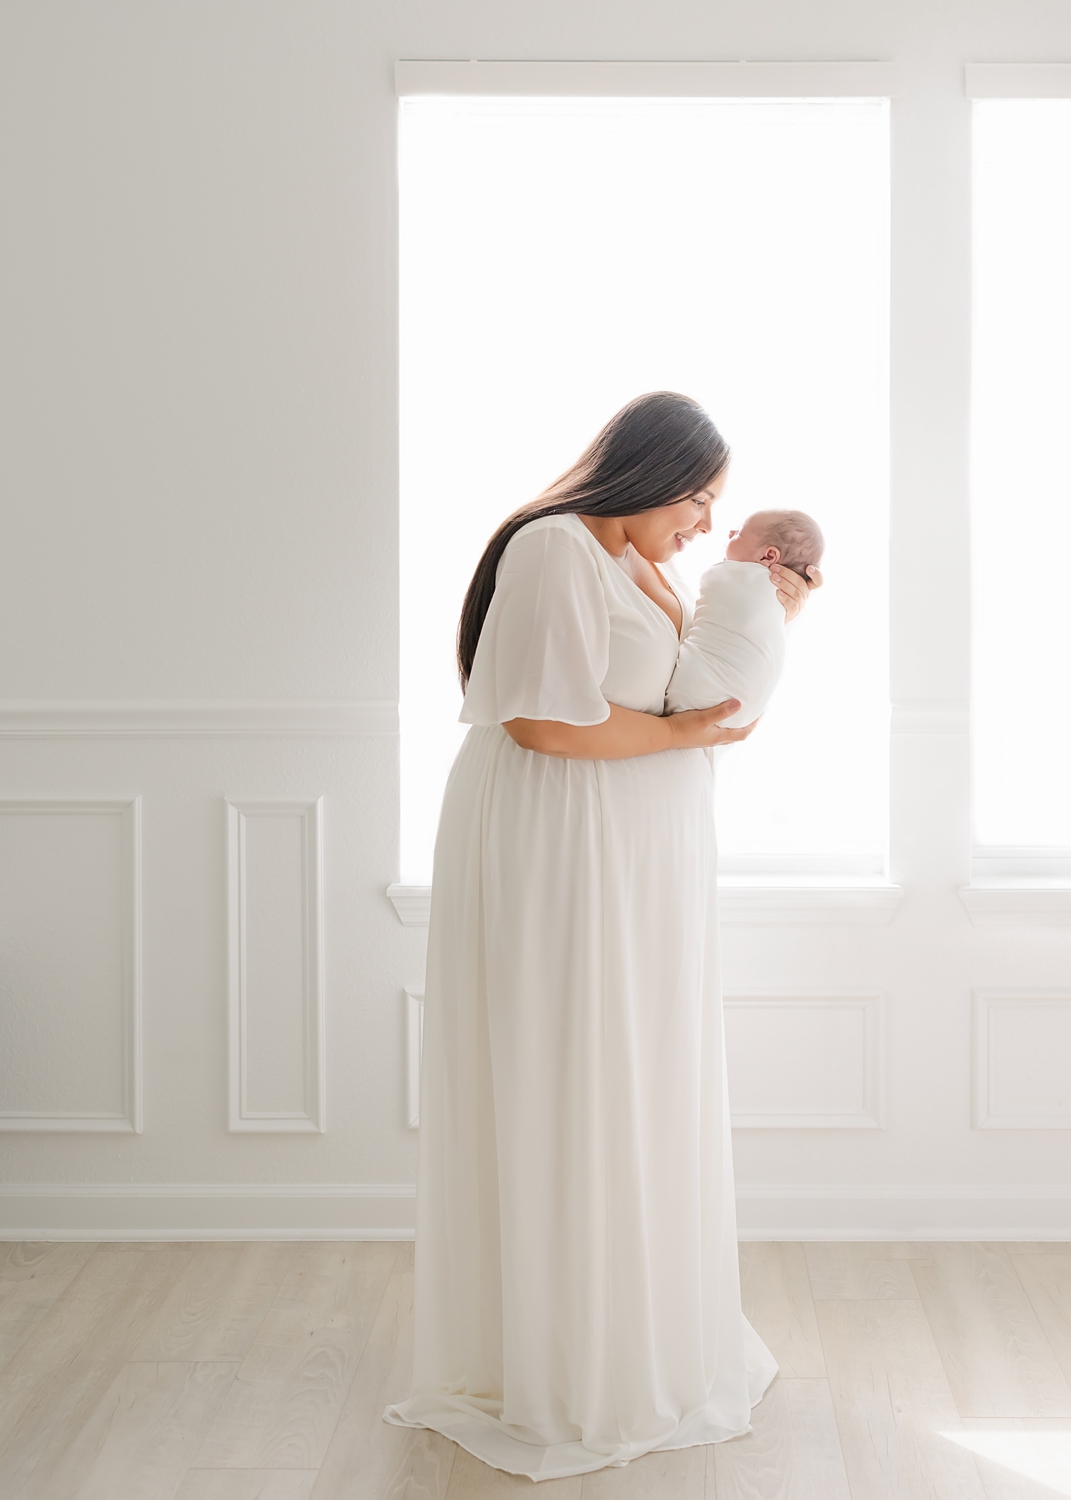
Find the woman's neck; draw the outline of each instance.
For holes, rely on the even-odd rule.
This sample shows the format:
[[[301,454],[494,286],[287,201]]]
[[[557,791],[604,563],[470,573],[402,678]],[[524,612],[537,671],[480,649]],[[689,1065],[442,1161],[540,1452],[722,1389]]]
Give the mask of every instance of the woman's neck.
[[[579,518],[604,549],[618,560],[623,557],[630,545],[623,518],[617,517],[598,517],[579,515]]]

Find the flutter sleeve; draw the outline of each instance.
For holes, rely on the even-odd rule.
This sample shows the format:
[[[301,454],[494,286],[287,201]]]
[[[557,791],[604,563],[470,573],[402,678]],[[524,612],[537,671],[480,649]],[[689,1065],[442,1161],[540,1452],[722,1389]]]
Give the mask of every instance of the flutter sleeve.
[[[573,532],[570,523],[536,524],[524,528],[510,540],[499,564],[495,590],[481,633],[459,721],[469,724],[501,724],[518,717],[588,726],[606,721],[611,710],[599,687],[607,673],[609,656],[609,613],[596,559],[584,539]]]

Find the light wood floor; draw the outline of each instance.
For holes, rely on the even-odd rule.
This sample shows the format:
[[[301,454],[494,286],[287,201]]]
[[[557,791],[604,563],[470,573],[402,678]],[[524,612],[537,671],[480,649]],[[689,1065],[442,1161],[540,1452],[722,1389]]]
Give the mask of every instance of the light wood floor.
[[[411,1325],[412,1246],[385,1244],[0,1245],[0,1497],[4,1500],[464,1500],[531,1494],[539,1500],[922,1500],[1044,1500],[1071,1495],[1071,1244],[751,1244],[740,1247],[745,1309],[779,1361],[782,1372],[755,1413],[753,1434],[716,1446],[648,1456],[624,1468],[538,1486],[490,1470],[439,1436],[384,1425],[381,1409],[406,1393]]]

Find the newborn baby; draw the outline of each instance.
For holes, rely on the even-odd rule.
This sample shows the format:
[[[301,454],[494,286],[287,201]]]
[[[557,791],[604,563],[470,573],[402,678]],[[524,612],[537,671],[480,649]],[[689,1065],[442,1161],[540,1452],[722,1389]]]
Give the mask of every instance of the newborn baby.
[[[710,707],[729,698],[739,698],[742,708],[722,723],[731,727],[750,725],[765,709],[780,677],[785,658],[785,615],[768,571],[774,562],[792,569],[805,578],[807,565],[819,565],[824,547],[823,535],[812,517],[796,510],[766,510],[750,515],[739,531],[731,532],[725,560],[703,573],[693,622],[683,642],[666,694],[666,713]]]

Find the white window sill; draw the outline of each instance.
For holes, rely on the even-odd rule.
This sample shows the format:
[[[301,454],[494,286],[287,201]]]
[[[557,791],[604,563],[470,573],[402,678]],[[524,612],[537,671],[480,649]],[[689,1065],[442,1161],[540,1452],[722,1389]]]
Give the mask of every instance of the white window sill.
[[[764,878],[752,876],[723,881],[719,887],[719,910],[723,925],[787,926],[792,925],[887,925],[893,918],[904,896],[901,888],[891,884],[847,879],[838,883],[826,878],[790,882],[783,877]],[[386,893],[404,926],[426,927],[429,921],[431,886],[393,884]]]
[[[975,880],[971,885],[960,890],[960,899],[975,927],[1071,928],[1071,882],[1066,879],[1020,878],[1005,877],[999,880]]]

